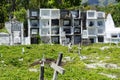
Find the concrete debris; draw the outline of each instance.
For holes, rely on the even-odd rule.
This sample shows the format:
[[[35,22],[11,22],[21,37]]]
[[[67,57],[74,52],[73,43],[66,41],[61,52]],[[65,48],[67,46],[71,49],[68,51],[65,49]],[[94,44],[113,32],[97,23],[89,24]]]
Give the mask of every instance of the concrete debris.
[[[89,68],[95,68],[100,67],[105,68],[116,69],[120,69],[120,66],[119,68],[116,64],[104,63],[93,63],[91,64],[86,64],[86,67]]]
[[[21,58],[17,60],[22,61],[23,61],[23,58]]]
[[[85,56],[80,56],[80,60],[84,60],[88,58]]]
[[[107,56],[104,58],[109,59],[111,58]]]
[[[72,61],[76,58],[75,57],[71,58],[72,57],[68,56],[63,58],[63,62]]]
[[[98,73],[100,74],[108,77],[113,79],[118,77],[115,75],[102,73]]]
[[[100,60],[99,63],[103,63],[103,60]]]
[[[115,64],[106,64],[105,67],[107,68],[111,68],[116,69],[120,68],[120,67],[119,67]]]
[[[71,61],[71,58],[68,56],[63,58],[65,59],[63,60],[70,61]]]
[[[102,50],[102,51],[106,49],[109,49],[111,47],[105,46],[103,47],[101,47],[100,50]]]
[[[8,65],[4,64],[4,68],[5,67]]]
[[[96,57],[96,59],[100,59],[100,57]]]
[[[38,70],[34,68],[30,68],[29,71],[32,72],[38,72]]]
[[[91,63],[92,61],[92,63],[96,61],[94,60],[90,60]]]
[[[4,63],[3,59],[1,62],[2,63]]]

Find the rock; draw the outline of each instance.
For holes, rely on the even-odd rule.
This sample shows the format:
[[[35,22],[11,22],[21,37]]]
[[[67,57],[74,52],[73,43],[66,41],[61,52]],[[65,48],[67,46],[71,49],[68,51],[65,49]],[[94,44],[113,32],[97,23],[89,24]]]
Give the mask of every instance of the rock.
[[[34,68],[30,68],[29,71],[32,72],[38,72],[38,70]]]
[[[77,57],[72,57],[72,58],[69,56],[63,58],[63,62],[72,61]]]
[[[2,63],[4,63],[3,59],[1,62]]]
[[[107,68],[111,68],[115,69],[120,68],[115,64],[106,64],[105,67]]]
[[[4,68],[5,67],[8,65],[4,64]]]
[[[94,62],[94,60],[90,60],[90,62]]]
[[[109,59],[111,58],[107,56],[104,58]]]
[[[102,51],[111,47],[105,46],[103,47],[101,47],[100,50],[102,50]]]
[[[23,58],[21,58],[17,60],[22,61],[23,61]]]
[[[100,57],[96,57],[96,59],[100,59]]]
[[[95,68],[100,67],[105,68],[104,64],[105,65],[104,63],[93,63],[91,64],[86,64],[86,67],[89,68]]]
[[[112,78],[117,78],[116,75],[107,74],[103,73],[98,73],[100,74],[108,77],[114,79]]]
[[[105,68],[116,69],[120,69],[120,66],[119,68],[116,64],[104,63],[93,63],[91,64],[86,64],[86,67],[89,68],[95,68],[100,67]]]
[[[99,63],[103,63],[103,60],[100,60]]]
[[[69,61],[71,61],[71,57],[67,56],[68,57],[64,57],[64,60]]]
[[[80,60],[83,60],[88,58],[85,56],[80,56]]]

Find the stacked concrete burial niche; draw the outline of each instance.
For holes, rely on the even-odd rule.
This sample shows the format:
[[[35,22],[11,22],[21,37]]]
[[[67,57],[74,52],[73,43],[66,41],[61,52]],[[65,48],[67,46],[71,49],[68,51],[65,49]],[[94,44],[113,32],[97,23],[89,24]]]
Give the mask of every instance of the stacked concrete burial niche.
[[[80,11],[78,10],[68,10],[52,9],[42,9],[38,10],[28,10],[28,29],[29,29],[28,33],[30,37],[30,40],[31,44],[39,43],[38,42],[36,35],[37,37],[39,33],[40,39],[41,37],[42,42],[47,43],[64,44],[70,44],[68,43],[76,44],[80,43],[81,39],[81,26]]]
[[[105,24],[105,14],[106,13],[93,10],[83,11],[82,12],[79,10],[74,10],[56,9],[46,9],[42,8],[44,9],[34,10],[28,10],[28,17],[29,15],[28,21],[28,25],[29,33],[28,33],[30,37],[31,44],[36,43],[38,43],[38,40],[36,36],[38,36],[39,35],[42,41],[42,42],[47,43],[63,44],[67,44],[71,43],[74,44],[78,44],[82,42],[84,42],[84,40],[91,42],[91,43],[104,42]]]
[[[37,44],[38,43],[39,29],[39,10],[30,10],[28,16],[28,25],[29,29],[28,30],[28,35],[30,38],[30,44]]]
[[[104,42],[105,28],[105,13],[103,12],[98,12],[94,10],[90,10],[88,11],[87,12],[87,23],[88,37],[90,39],[91,43],[93,43]]]

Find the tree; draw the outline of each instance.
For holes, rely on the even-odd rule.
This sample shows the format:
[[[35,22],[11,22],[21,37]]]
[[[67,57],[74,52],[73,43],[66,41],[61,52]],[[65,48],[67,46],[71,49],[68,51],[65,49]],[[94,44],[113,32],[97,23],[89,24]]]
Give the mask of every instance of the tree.
[[[19,11],[15,11],[14,14],[19,21],[24,22],[26,17],[26,12],[25,8],[21,8]]]
[[[120,0],[115,0],[118,2],[120,2]]]
[[[5,15],[3,15],[7,12],[4,10],[6,10],[4,5],[5,3],[5,1],[3,0],[0,2],[0,29],[4,27],[5,17]]]

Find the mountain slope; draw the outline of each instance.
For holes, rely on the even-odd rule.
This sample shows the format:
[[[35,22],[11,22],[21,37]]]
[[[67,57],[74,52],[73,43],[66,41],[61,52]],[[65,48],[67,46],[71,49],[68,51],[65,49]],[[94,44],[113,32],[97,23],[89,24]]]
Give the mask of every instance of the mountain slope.
[[[81,4],[89,3],[87,4],[89,5],[93,5],[106,6],[110,4],[115,4],[116,2],[116,0],[82,0]]]

